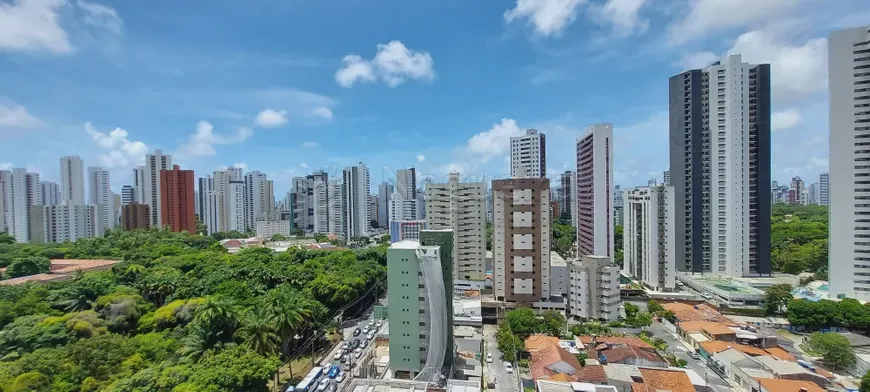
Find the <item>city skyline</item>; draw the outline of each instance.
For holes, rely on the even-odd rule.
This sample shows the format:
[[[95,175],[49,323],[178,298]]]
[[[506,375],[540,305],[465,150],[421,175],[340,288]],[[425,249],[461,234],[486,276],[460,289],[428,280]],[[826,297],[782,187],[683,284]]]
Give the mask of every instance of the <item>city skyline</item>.
[[[115,194],[131,182],[132,168],[143,153],[160,147],[184,167],[202,173],[238,163],[274,178],[277,195],[290,189],[292,178],[324,165],[342,168],[364,160],[372,171],[371,184],[380,184],[386,177],[382,168],[416,166],[421,174],[444,176],[451,171],[504,179],[510,170],[503,162],[509,149],[507,138],[532,127],[546,134],[551,147],[574,142],[586,125],[608,121],[615,123],[615,183],[627,187],[644,184],[651,174],[667,170],[667,89],[664,79],[683,70],[704,66],[729,53],[741,53],[747,63],[770,63],[774,74],[772,178],[813,177],[826,169],[825,38],[831,30],[854,25],[848,21],[861,2],[846,0],[818,12],[789,1],[743,17],[714,23],[702,6],[691,3],[685,13],[670,14],[645,1],[625,19],[596,17],[595,7],[575,3],[543,19],[540,8],[518,8],[514,2],[476,4],[470,8],[477,24],[456,26],[448,33],[465,35],[463,46],[438,36],[460,10],[458,1],[441,2],[437,8],[426,4],[391,15],[423,28],[408,29],[404,23],[372,28],[368,13],[349,12],[359,18],[339,17],[350,25],[367,24],[352,37],[325,36],[306,44],[292,39],[279,46],[250,41],[261,27],[291,36],[306,32],[328,5],[283,5],[269,14],[257,9],[243,14],[223,6],[208,10],[208,17],[220,24],[232,17],[238,39],[218,42],[199,34],[178,42],[144,26],[150,16],[133,4],[119,4],[88,25],[86,11],[71,3],[46,10],[59,17],[46,20],[66,34],[12,44],[12,40],[1,44],[0,81],[10,89],[0,93],[0,111],[11,115],[0,127],[0,167],[29,167],[46,181],[61,182],[53,167],[58,156],[80,155],[88,164],[110,170]],[[551,177],[571,167],[571,151],[552,147],[546,157]],[[391,73],[377,67],[375,60],[393,53],[410,60]],[[358,55],[367,74],[353,75],[343,60],[348,53]],[[674,36],[674,31],[690,31],[692,40]],[[174,13],[183,14],[190,6],[178,4]],[[69,28],[73,21],[94,31]],[[188,27],[168,21],[180,33]],[[93,98],[85,102],[69,98],[83,95]],[[54,74],[58,83],[39,82]],[[107,110],[110,102],[127,102]],[[613,56],[613,51],[637,55]],[[91,84],[93,73],[102,77]]]

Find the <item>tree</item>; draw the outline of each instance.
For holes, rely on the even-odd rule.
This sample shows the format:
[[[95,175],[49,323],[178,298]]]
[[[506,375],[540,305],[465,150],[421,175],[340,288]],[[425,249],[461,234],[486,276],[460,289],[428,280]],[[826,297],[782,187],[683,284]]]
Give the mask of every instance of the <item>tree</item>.
[[[279,340],[268,314],[262,307],[254,307],[249,309],[243,322],[237,333],[243,340],[250,349],[265,357],[274,355],[277,351]]]
[[[870,392],[870,371],[868,371],[861,379],[861,380],[859,388],[859,392]]]
[[[270,239],[270,241],[285,241],[286,239],[286,237],[280,234],[274,234]]]
[[[496,336],[496,340],[500,351],[502,352],[502,360],[512,362],[517,360],[517,354],[523,347],[523,341],[521,338],[514,334],[508,322],[504,321],[500,326]]]
[[[791,285],[787,284],[776,284],[766,288],[763,300],[765,314],[768,315],[780,314],[792,298],[793,298]]]
[[[639,307],[638,306],[634,304],[629,302],[625,302],[624,305],[624,310],[626,315],[626,319],[632,319],[637,315],[639,311]]]
[[[26,257],[24,258],[14,259],[12,263],[7,267],[6,274],[10,277],[16,277],[27,276],[42,273],[46,273],[50,271],[50,259],[43,257]]]
[[[523,340],[532,334],[541,330],[540,326],[541,322],[535,313],[531,308],[520,308],[508,311],[505,317],[505,321],[508,325],[513,334],[514,334]]]
[[[826,365],[837,370],[849,368],[855,364],[856,360],[854,352],[848,340],[843,336],[837,333],[829,332],[823,333],[817,332],[812,334],[808,342],[808,346],[814,351],[822,356],[822,362]]]
[[[647,304],[647,310],[652,313],[657,314],[665,310],[659,302],[655,301],[657,300],[650,299]]]
[[[493,227],[492,223],[488,221],[487,220],[485,228],[485,232],[486,250],[492,250]]]
[[[0,244],[14,244],[15,242],[15,238],[7,233],[8,232],[0,232]]]
[[[379,228],[379,224],[377,220],[375,219],[371,219],[370,222],[370,227],[374,229],[378,229]]]
[[[566,319],[563,313],[555,310],[548,310],[542,313],[542,331],[550,335],[558,337],[566,334],[569,332],[566,328]]]

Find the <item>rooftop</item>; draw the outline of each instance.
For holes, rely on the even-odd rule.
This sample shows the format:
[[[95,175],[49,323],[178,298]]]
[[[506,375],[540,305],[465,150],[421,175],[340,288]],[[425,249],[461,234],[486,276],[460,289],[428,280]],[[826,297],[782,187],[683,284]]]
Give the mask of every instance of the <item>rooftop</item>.
[[[596,336],[581,335],[574,338],[585,345],[591,344],[594,342],[596,345],[601,343],[615,345],[624,345],[642,348],[652,349],[653,347],[639,338],[630,336],[620,337]]]
[[[683,330],[691,332],[694,331],[703,331],[711,335],[720,335],[735,334],[735,331],[730,328],[726,325],[721,323],[709,321],[686,321],[678,323],[678,327]]]
[[[549,380],[536,380],[537,392],[618,392],[615,386],[601,385],[595,385],[590,383],[574,382],[561,382]]]
[[[80,271],[84,272],[107,269],[113,265],[122,261],[118,260],[105,260],[97,259],[93,260],[83,259],[54,259],[50,261],[50,273],[32,275],[8,279],[0,281],[0,285],[17,285],[29,282],[47,282],[67,279],[70,278],[71,274]]]
[[[768,356],[755,357],[755,360],[762,364],[766,368],[778,375],[789,374],[811,373],[806,369],[795,362],[778,360],[778,359]]]
[[[713,354],[721,352],[731,348],[752,356],[757,356],[768,355],[768,352],[763,349],[747,345],[731,342],[720,341],[716,340],[717,341],[708,341],[700,343],[701,347],[707,352]]]
[[[713,308],[705,304],[692,305],[676,302],[661,304],[664,309],[672,311],[675,315],[678,321],[701,321],[699,320],[713,321],[725,323],[731,323],[731,321]]]
[[[766,379],[759,379],[758,381],[761,386],[768,391],[773,392],[825,392],[825,390],[820,387],[815,383],[810,381],[781,379],[768,378]]]
[[[417,241],[411,240],[402,240],[391,244],[390,249],[416,249],[420,247],[420,243]]]
[[[640,372],[643,377],[643,382],[636,382],[632,384],[632,392],[657,392],[661,391],[680,392],[695,392],[695,388],[691,381],[686,373],[678,370],[642,368]]]
[[[567,267],[567,263],[565,259],[555,251],[551,251],[550,256],[550,265],[553,267]]]

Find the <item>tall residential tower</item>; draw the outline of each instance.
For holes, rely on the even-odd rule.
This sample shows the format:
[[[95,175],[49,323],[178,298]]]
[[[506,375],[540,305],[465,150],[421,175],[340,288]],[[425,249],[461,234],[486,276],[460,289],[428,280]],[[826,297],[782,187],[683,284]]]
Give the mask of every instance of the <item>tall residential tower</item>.
[[[524,169],[525,177],[539,178],[546,177],[546,139],[545,134],[541,133],[534,129],[527,129],[524,136],[510,137],[511,149],[511,178],[517,178],[520,174],[520,169]]]
[[[578,256],[589,255],[612,257],[614,253],[614,218],[613,145],[613,125],[608,123],[589,126],[584,135],[576,141],[576,193],[574,203],[576,219]]]

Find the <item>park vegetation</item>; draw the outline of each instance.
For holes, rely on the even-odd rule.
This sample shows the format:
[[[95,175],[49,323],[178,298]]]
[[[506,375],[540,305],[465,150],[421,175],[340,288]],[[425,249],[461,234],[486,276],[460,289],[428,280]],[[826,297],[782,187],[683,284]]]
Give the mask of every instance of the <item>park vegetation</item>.
[[[855,365],[856,359],[854,352],[848,340],[843,336],[839,334],[831,332],[822,333],[816,332],[811,335],[806,345],[813,353],[822,357],[822,362],[827,366],[836,370],[848,369]]]
[[[128,232],[112,231],[103,238],[84,239],[60,244],[13,244],[0,235],[0,259],[24,272],[44,271],[45,258],[95,258],[123,260],[108,271],[77,274],[72,280],[55,283],[0,286],[0,386],[1,391],[118,392],[266,391],[268,382],[285,361],[298,355],[304,344],[316,345],[338,311],[353,312],[369,304],[359,299],[384,282],[386,247],[333,251],[291,249],[278,255],[267,248],[247,248],[234,255],[226,252],[213,237],[146,230]]]
[[[794,274],[808,271],[815,272],[818,279],[827,279],[828,243],[828,208],[824,206],[808,205],[792,205],[777,203],[772,207],[771,234],[771,258],[773,270]]]

